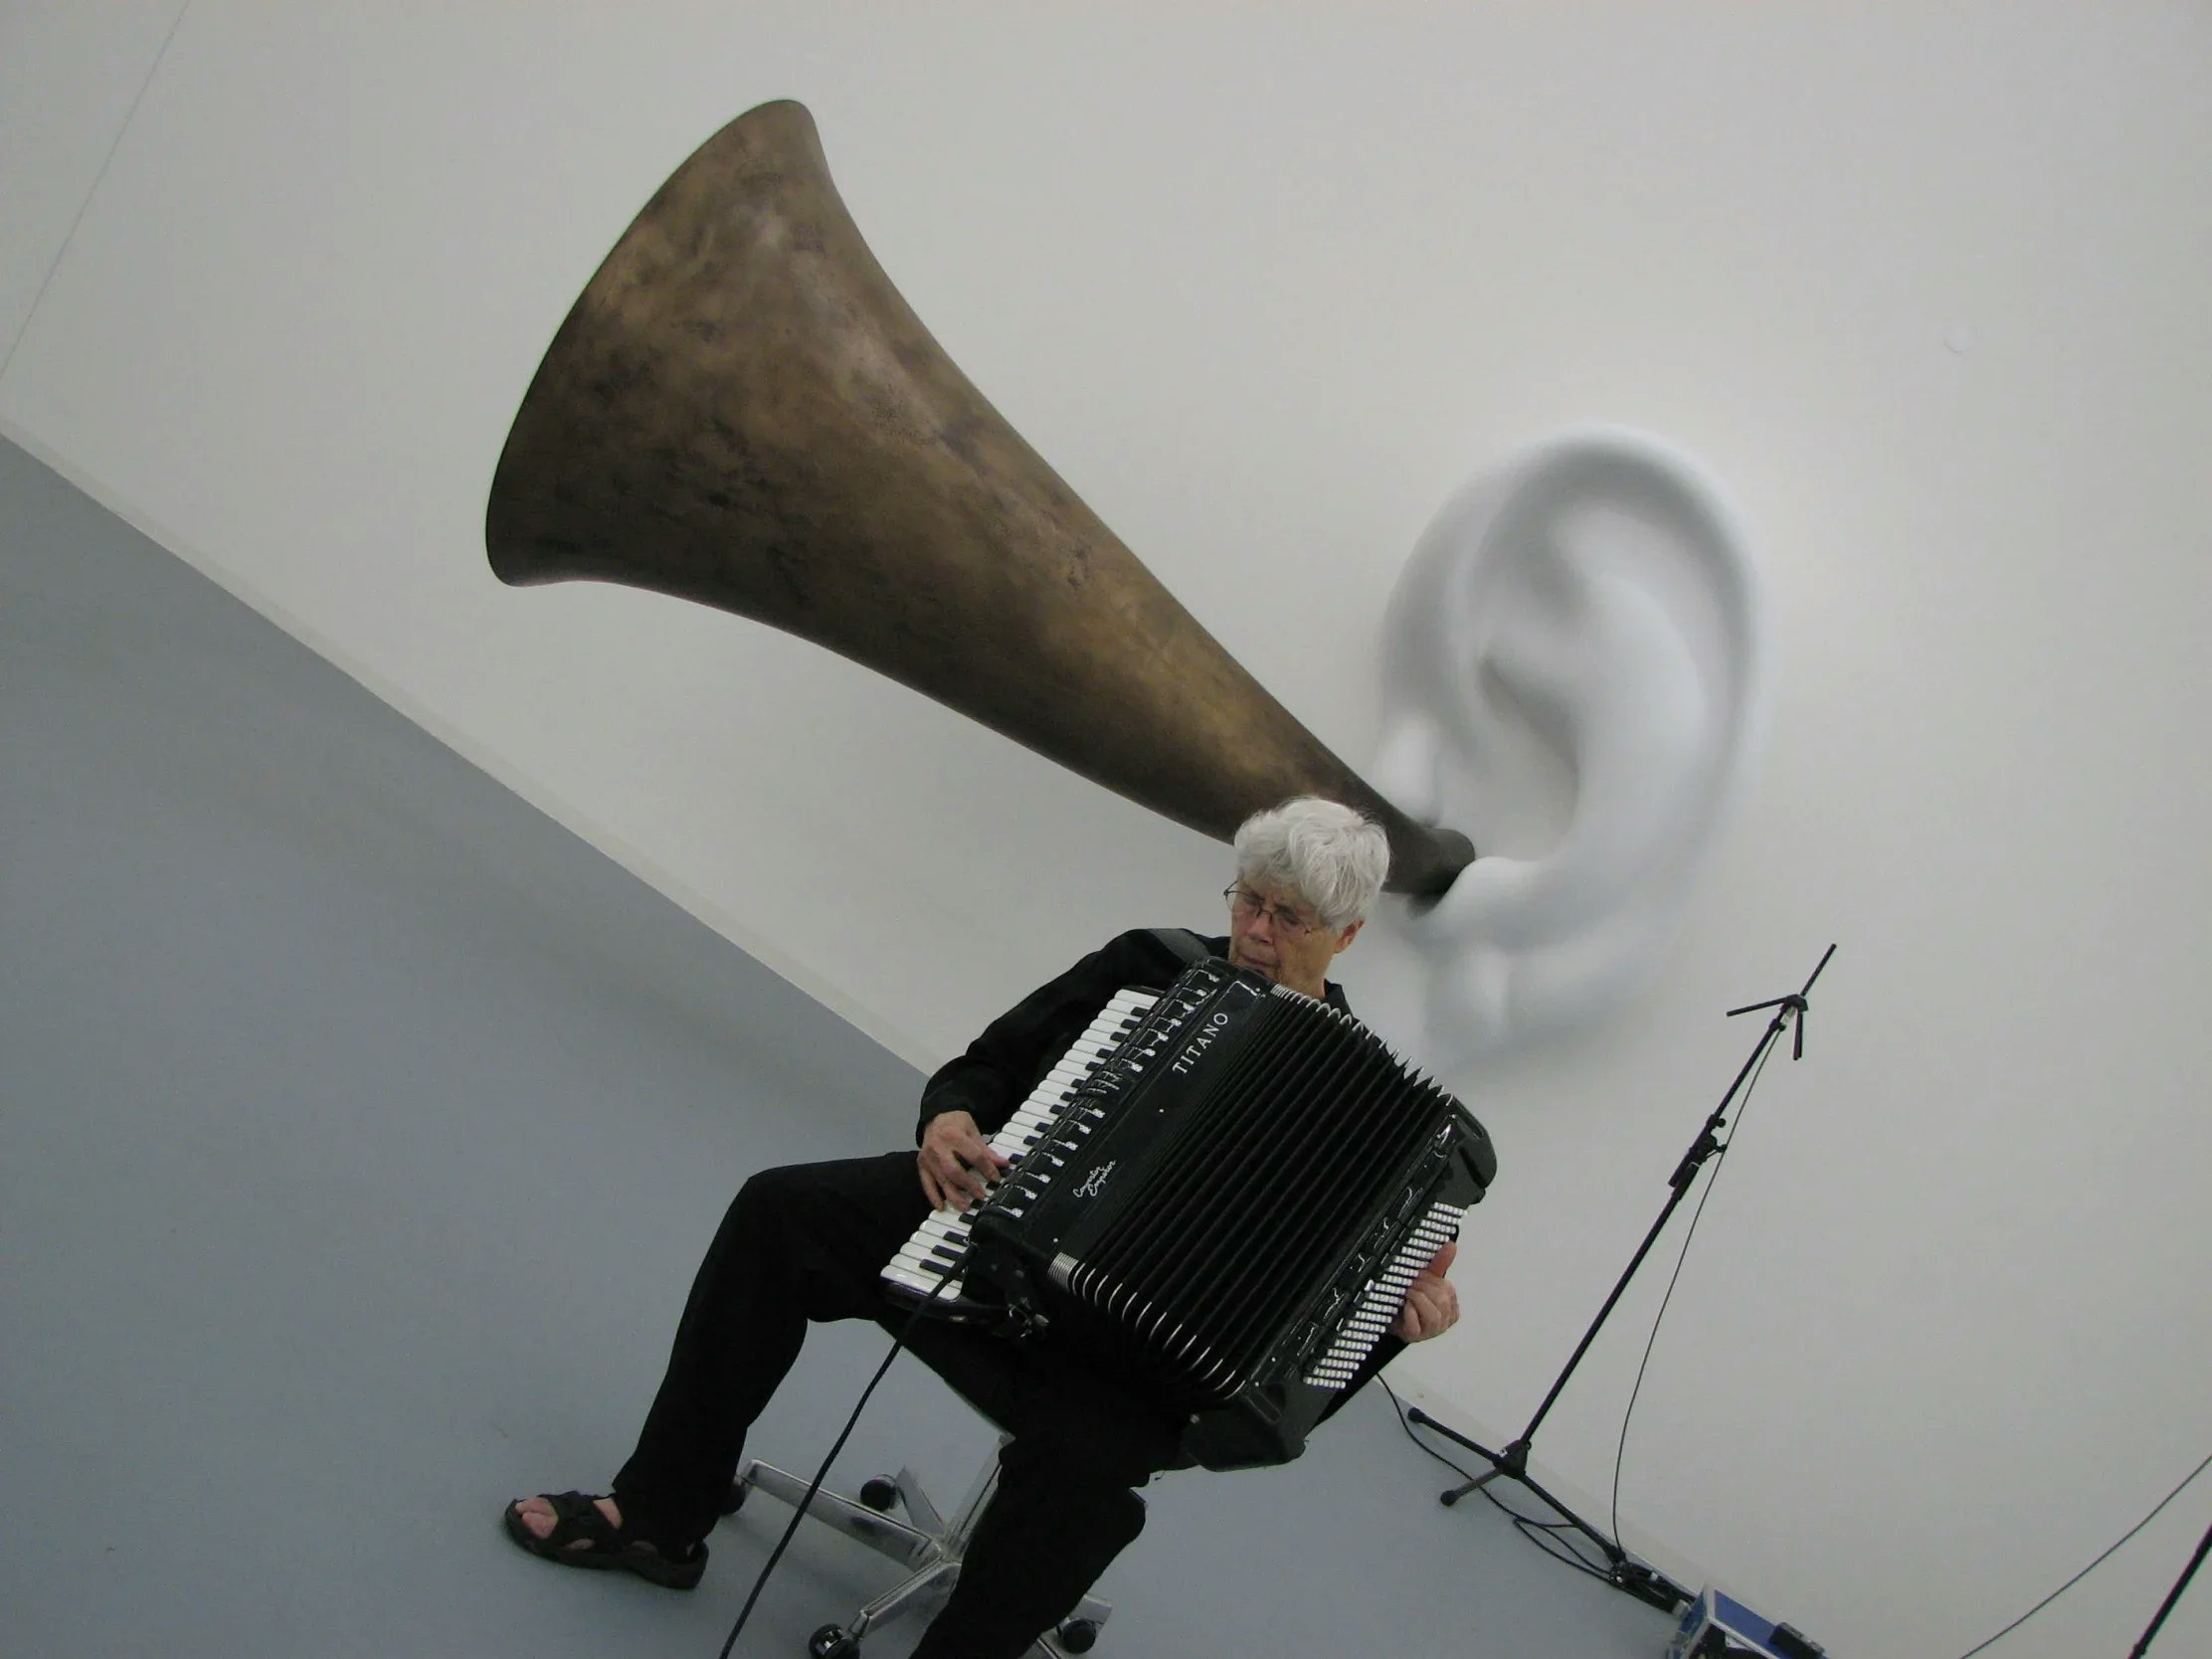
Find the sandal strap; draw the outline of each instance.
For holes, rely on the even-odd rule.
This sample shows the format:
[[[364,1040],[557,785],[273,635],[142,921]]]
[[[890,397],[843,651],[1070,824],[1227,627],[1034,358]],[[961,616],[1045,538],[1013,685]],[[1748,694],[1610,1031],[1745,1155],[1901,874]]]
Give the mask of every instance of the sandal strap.
[[[556,1517],[556,1525],[545,1541],[549,1545],[565,1548],[578,1542],[588,1542],[595,1551],[617,1552],[631,1545],[626,1528],[619,1529],[612,1525],[598,1508],[594,1496],[576,1490],[564,1493],[543,1495]]]
[[[556,1515],[556,1526],[543,1542],[550,1548],[564,1549],[578,1542],[588,1543],[593,1554],[641,1553],[678,1564],[690,1561],[697,1552],[697,1544],[674,1552],[665,1544],[640,1535],[627,1514],[622,1527],[613,1526],[597,1506],[598,1495],[574,1491],[542,1495]]]

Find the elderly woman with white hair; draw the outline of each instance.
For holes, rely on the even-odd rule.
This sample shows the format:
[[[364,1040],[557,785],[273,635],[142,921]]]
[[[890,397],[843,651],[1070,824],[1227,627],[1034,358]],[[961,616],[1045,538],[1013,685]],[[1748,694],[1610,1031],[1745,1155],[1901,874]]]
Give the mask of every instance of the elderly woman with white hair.
[[[863,1317],[898,1332],[909,1322],[882,1291],[881,1270],[932,1208],[965,1208],[987,1194],[1006,1166],[989,1142],[1118,991],[1170,986],[1196,957],[1207,954],[1343,1010],[1348,1004],[1327,971],[1358,936],[1382,888],[1389,856],[1382,830],[1347,807],[1306,797],[1253,816],[1237,830],[1226,936],[1157,929],[1125,932],[1017,1004],[929,1079],[920,1101],[919,1151],[772,1170],[753,1177],[735,1198],[698,1272],[659,1388],[633,1454],[602,1498],[571,1491],[508,1505],[505,1528],[526,1551],[562,1565],[625,1569],[671,1588],[696,1585],[750,1426],[796,1360],[809,1322]],[[909,1348],[1012,1435],[1002,1451],[999,1489],[970,1541],[957,1587],[914,1650],[917,1659],[1014,1659],[1070,1613],[1095,1578],[1143,1527],[1145,1507],[1135,1490],[1163,1470],[1185,1466],[1176,1413],[1044,1343],[1018,1346],[963,1327],[923,1321],[909,1335]],[[1405,1344],[1438,1336],[1457,1320],[1448,1245],[1413,1283],[1393,1330],[1353,1385],[1362,1384]]]

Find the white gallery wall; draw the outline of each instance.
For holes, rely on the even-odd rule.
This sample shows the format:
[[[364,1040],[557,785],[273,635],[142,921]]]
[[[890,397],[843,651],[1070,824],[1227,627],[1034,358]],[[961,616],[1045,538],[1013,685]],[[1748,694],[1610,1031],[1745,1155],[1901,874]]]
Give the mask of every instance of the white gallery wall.
[[[1375,749],[1384,604],[1421,525],[1470,471],[1573,422],[1617,421],[1670,440],[1724,480],[1757,545],[1771,624],[1769,751],[1651,993],[1569,1041],[1449,1077],[1495,1133],[1503,1171],[1459,1258],[1465,1321],[1397,1369],[1441,1417],[1502,1438],[1530,1414],[1665,1197],[1665,1178],[1758,1034],[1721,1011],[1794,989],[1833,939],[1801,1065],[1770,1066],[1702,1223],[1635,1408],[1619,1514],[1664,1562],[1714,1575],[1847,1655],[1955,1655],[2085,1564],[2211,1450],[2212,1129],[2197,1044],[2212,979],[2212,788],[2203,759],[2212,688],[2212,11],[2184,4],[1295,6],[118,4],[18,0],[0,12],[0,429],[908,1058],[934,1064],[1017,995],[1123,925],[1211,920],[1224,852],[824,651],[740,620],[613,588],[502,589],[481,555],[483,495],[515,406],[567,305],[659,180],[730,115],[777,95],[808,103],[852,216],[913,307],[1000,410],[1271,691],[1356,766]],[[2211,1477],[2003,1654],[2124,1651],[2212,1516]],[[1538,1463],[1604,1507],[1616,1438],[1681,1221],[1539,1436]],[[1361,1012],[1412,1041],[1419,969],[1385,917],[1342,964]],[[2199,1591],[2160,1641],[2212,1649],[2212,1595]]]

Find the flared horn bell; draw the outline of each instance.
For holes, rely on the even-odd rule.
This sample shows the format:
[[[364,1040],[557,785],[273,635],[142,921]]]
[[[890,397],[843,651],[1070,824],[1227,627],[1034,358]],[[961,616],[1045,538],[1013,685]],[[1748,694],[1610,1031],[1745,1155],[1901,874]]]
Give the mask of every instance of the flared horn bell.
[[[1439,893],[1474,854],[1464,835],[1416,825],[1380,798],[1256,683],[1024,443],[940,348],[879,268],[839,200],[807,109],[787,100],[748,111],[709,139],[658,190],[602,265],[561,325],[519,409],[491,485],[485,539],[493,572],[510,585],[588,578],[652,590],[739,614],[809,639],[930,696],[1150,809],[1224,840],[1248,814],[1298,794],[1326,796],[1371,813],[1389,832],[1393,889]]]

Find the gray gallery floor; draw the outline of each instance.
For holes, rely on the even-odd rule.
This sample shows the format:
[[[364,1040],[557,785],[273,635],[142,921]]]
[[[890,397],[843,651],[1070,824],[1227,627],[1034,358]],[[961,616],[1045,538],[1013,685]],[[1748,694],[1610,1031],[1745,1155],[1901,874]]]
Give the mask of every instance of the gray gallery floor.
[[[695,1259],[742,1175],[762,1164],[885,1149],[906,1139],[917,1076],[12,447],[0,446],[0,1476],[11,1522],[0,1560],[0,1651],[8,1655],[715,1655],[771,1535],[765,1504],[723,1524],[706,1585],[690,1596],[545,1566],[511,1548],[495,1521],[510,1494],[605,1482],[647,1400]],[[1382,1390],[1369,1390],[1292,1467],[1236,1476],[1172,1476],[1152,1491],[1152,1528],[1101,1586],[1118,1604],[1100,1655],[1394,1654],[1657,1659],[1668,1620],[1544,1559],[1485,1506],[1438,1507],[1445,1474],[1403,1439]],[[990,1433],[923,1371],[902,1361],[837,1466],[846,1483],[905,1460],[948,1497],[984,1458]],[[821,1456],[883,1346],[872,1328],[822,1332],[752,1448],[789,1464]],[[807,1536],[771,1586],[741,1653],[799,1655],[808,1632],[883,1582],[874,1563],[846,1541]],[[890,1659],[912,1640],[894,1627],[867,1650]]]

